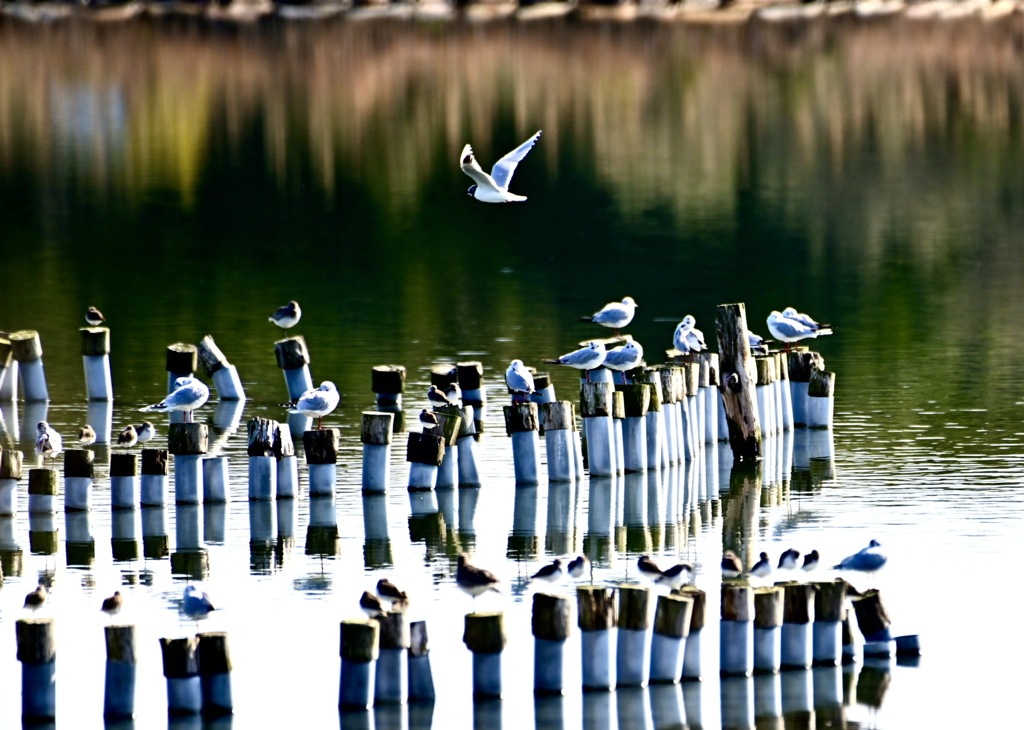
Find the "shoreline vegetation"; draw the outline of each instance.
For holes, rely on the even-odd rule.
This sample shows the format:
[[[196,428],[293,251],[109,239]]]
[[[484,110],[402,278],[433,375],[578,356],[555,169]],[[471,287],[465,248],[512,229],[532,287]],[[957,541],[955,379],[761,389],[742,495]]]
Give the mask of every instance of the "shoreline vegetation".
[[[66,2],[17,1],[0,2],[0,22],[48,23],[78,20],[109,23],[127,21],[143,17],[203,19],[218,23],[252,24],[277,19],[288,21],[344,20],[405,20],[425,22],[467,21],[471,22],[505,20],[526,21],[565,19],[587,21],[649,21],[700,24],[739,24],[751,22],[792,23],[846,17],[868,20],[882,18],[933,21],[975,20],[992,21],[1024,16],[1024,0],[847,0],[800,2],[789,0],[597,0],[540,1],[478,0],[427,0],[419,2],[388,2],[384,0],[225,0],[204,1],[170,0],[74,0]]]

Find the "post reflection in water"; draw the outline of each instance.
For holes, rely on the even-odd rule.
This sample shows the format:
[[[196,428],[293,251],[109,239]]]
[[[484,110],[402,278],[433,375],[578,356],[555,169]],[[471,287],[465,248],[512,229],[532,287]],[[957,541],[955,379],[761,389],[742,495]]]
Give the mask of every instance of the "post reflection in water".
[[[576,549],[573,538],[575,526],[573,504],[575,485],[571,482],[551,482],[547,488],[547,521],[545,533],[545,552],[554,555],[569,555],[575,553]]]
[[[611,477],[591,477],[589,481],[589,498],[587,531],[584,537],[584,551],[594,566],[609,567],[612,554],[613,538],[612,503],[614,486]]]
[[[736,677],[723,677],[720,681],[721,723],[723,729],[730,728],[753,728],[755,719],[754,704],[754,682],[751,676],[738,676]]]
[[[385,567],[393,564],[392,550],[390,536],[388,530],[388,513],[387,496],[383,493],[368,493],[364,492],[362,496],[362,510],[364,530],[364,565],[369,568],[376,568]]]

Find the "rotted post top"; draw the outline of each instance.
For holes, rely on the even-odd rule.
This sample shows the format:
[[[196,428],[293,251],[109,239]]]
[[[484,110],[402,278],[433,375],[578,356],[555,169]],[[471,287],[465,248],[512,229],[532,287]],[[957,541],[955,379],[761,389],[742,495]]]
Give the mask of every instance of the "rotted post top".
[[[195,345],[180,342],[172,344],[167,347],[165,368],[167,372],[176,374],[189,373],[194,373],[196,369],[198,360],[198,351]]]

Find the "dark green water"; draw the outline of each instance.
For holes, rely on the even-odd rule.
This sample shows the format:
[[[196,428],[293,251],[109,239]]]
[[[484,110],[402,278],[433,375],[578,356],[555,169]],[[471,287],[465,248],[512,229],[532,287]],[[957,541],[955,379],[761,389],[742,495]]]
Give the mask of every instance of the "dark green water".
[[[932,607],[931,592],[953,574],[972,592],[1005,573],[985,566],[1019,547],[1022,389],[1016,374],[1024,296],[1024,82],[1019,72],[1024,28],[1016,17],[994,24],[832,21],[794,26],[515,24],[268,23],[240,28],[181,21],[36,26],[0,21],[0,330],[37,329],[42,337],[51,398],[49,419],[69,435],[84,417],[84,389],[77,328],[89,303],[102,308],[112,329],[116,427],[163,393],[165,345],[211,334],[240,373],[249,396],[245,414],[281,417],[284,394],[271,346],[279,335],[266,316],[290,298],[300,300],[314,380],[332,379],[345,395],[335,419],[355,460],[359,412],[372,405],[368,372],[373,364],[397,361],[410,370],[409,408],[419,410],[431,363],[478,358],[493,385],[513,356],[535,365],[598,333],[577,318],[628,294],[640,304],[630,331],[656,363],[682,315],[693,314],[713,345],[716,304],[745,301],[752,329],[764,334],[767,312],[791,305],[834,323],[838,334],[815,344],[837,376],[834,479],[827,490],[765,510],[758,535],[770,550],[813,540],[839,553],[878,536],[893,554],[886,586],[894,612],[932,647],[916,670],[899,669],[877,717],[880,726],[940,725],[951,718],[1003,717],[1013,709],[988,669],[1013,652],[996,628],[980,627],[958,638]],[[332,622],[377,573],[362,566],[359,499],[340,504],[346,539],[332,583],[311,593],[303,574],[248,578],[245,547],[215,547],[213,576],[243,596]],[[457,160],[468,141],[485,167],[539,128],[544,135],[513,178],[512,190],[530,198],[522,205],[488,206],[470,200]],[[478,556],[504,562],[510,471],[498,413],[486,460],[495,490],[482,489],[476,516]],[[413,573],[425,562],[436,575],[431,617],[469,609],[451,589],[447,566],[396,537],[395,571]],[[654,551],[687,556],[714,568],[721,544],[720,513],[708,506],[708,521],[683,545]],[[24,584],[10,581],[2,597],[0,676],[15,676],[12,626]],[[179,588],[163,565],[146,606],[156,617]],[[623,550],[602,567],[607,580],[623,580],[634,557]],[[389,500],[391,522],[404,532],[409,505],[401,487]],[[439,698],[439,708],[468,726],[463,696]],[[556,388],[570,398],[576,374],[555,371]],[[949,689],[951,707],[921,699]],[[343,483],[358,485],[358,467],[350,462]],[[468,658],[453,651],[459,673],[468,677]],[[96,584],[117,575],[106,559]],[[245,509],[229,523],[246,535]],[[243,453],[244,427],[227,452]],[[296,555],[297,574],[318,567]],[[239,713],[260,712],[254,698]]]

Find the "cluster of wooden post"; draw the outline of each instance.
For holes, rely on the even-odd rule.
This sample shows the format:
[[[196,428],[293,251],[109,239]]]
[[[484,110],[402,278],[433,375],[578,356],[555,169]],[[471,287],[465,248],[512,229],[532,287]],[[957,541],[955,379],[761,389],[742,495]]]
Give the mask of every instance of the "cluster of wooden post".
[[[168,702],[168,714],[174,716],[202,714],[206,716],[217,716],[233,713],[231,674],[232,667],[226,634],[221,632],[207,632],[188,638],[161,638],[160,642]]]
[[[425,621],[408,622],[404,611],[392,610],[370,620],[347,620],[341,622],[340,648],[341,666],[339,697],[339,708],[343,710],[364,710],[376,705],[400,705],[409,702],[434,702],[435,692],[429,656],[429,647]]]

